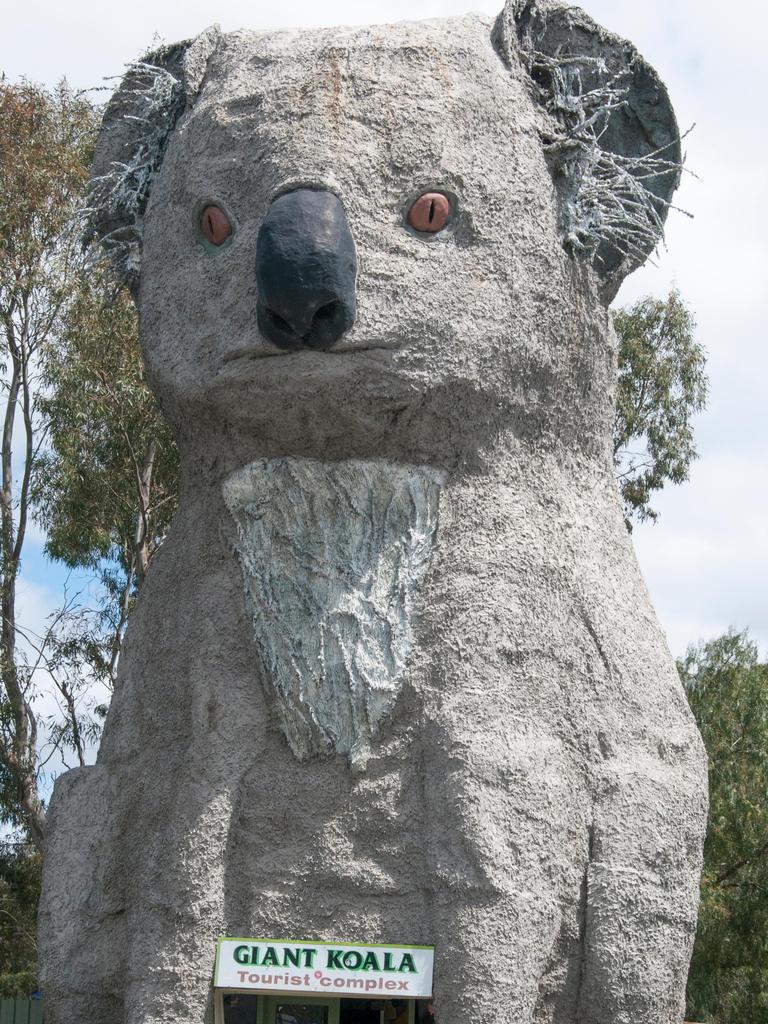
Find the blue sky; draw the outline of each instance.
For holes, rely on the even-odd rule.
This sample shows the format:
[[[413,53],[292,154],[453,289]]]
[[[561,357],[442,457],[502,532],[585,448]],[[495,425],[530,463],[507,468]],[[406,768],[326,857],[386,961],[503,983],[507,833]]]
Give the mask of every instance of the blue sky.
[[[584,0],[581,6],[606,27],[632,40],[666,80],[682,128],[697,124],[687,141],[688,165],[699,177],[687,176],[676,199],[695,219],[672,213],[668,226],[666,251],[627,281],[617,301],[625,303],[648,292],[662,297],[676,284],[698,318],[698,337],[708,350],[711,394],[708,410],[697,419],[696,434],[701,455],[686,485],[668,489],[655,503],[662,515],[657,524],[635,528],[635,545],[651,594],[675,655],[683,654],[687,643],[716,635],[730,627],[749,628],[764,654],[768,653],[768,606],[765,595],[768,572],[768,404],[765,399],[768,365],[766,289],[768,278],[768,134],[763,129],[763,68],[768,9],[756,0],[735,0],[726,7],[694,0]],[[472,8],[495,15],[500,4],[459,0],[327,0],[323,4],[284,0],[278,5],[229,0],[215,2],[136,0],[128,6],[85,0],[27,0],[4,11],[0,66],[11,80],[22,75],[51,84],[64,75],[77,87],[92,87],[113,75],[158,37],[169,42],[192,35],[216,20],[224,29],[377,22],[458,14]],[[66,571],[45,561],[39,535],[25,558],[22,609],[31,622],[40,623],[57,601]]]

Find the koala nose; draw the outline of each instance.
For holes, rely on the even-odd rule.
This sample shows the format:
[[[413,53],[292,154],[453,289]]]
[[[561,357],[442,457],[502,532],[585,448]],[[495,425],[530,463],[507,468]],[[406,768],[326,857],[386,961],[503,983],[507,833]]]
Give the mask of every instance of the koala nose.
[[[354,242],[342,203],[329,191],[303,188],[283,194],[274,200],[260,229],[257,241],[256,272],[258,295],[257,317],[259,329],[264,337],[283,349],[328,349],[353,325],[356,311],[355,289],[357,264]]]

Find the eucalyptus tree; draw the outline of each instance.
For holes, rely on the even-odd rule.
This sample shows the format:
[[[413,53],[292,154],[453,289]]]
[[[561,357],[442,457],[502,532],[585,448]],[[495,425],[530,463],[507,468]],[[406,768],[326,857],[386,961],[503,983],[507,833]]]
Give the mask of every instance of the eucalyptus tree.
[[[10,840],[0,841],[0,997],[26,996],[37,988],[37,951],[36,918],[41,879],[41,856],[29,843]]]
[[[97,678],[112,685],[130,605],[166,530],[175,502],[175,451],[143,379],[134,310],[129,295],[117,290],[94,252],[83,245],[81,212],[85,206],[91,156],[101,113],[86,97],[73,93],[64,82],[51,92],[26,81],[14,85],[1,81],[0,92],[0,385],[3,389],[0,516],[0,819],[25,831],[39,850],[44,844],[45,820],[42,780],[47,761],[57,752],[63,764],[85,762],[100,727],[87,699]],[[45,535],[47,555],[96,576],[99,588],[94,608],[66,587],[59,607],[42,628],[23,621],[19,613],[19,585],[34,516]]]
[[[746,633],[730,632],[714,640],[691,648],[678,667],[707,750],[709,761],[710,809],[697,936],[688,987],[688,1019],[716,1024],[761,1024],[768,1019],[768,763],[768,668]]]
[[[107,269],[97,266],[78,281],[61,326],[57,345],[48,350],[42,365],[46,389],[42,404],[49,422],[48,447],[41,457],[34,489],[35,515],[47,534],[46,552],[71,568],[93,572],[99,584],[100,600],[93,614],[76,615],[75,650],[91,671],[112,688],[129,613],[153,558],[162,543],[176,507],[177,452],[145,380],[138,342],[137,319],[132,299],[126,289],[116,289]]]
[[[658,514],[651,506],[651,496],[669,482],[678,484],[688,479],[691,464],[697,456],[693,430],[693,417],[705,408],[708,390],[705,349],[696,341],[694,317],[676,289],[672,289],[665,300],[646,296],[627,308],[618,309],[613,316],[619,340],[619,373],[613,438],[615,471],[629,527],[632,521],[656,520]]]
[[[1,814],[11,823],[24,826],[39,848],[44,841],[44,812],[40,795],[38,765],[39,720],[34,707],[36,675],[46,657],[50,636],[25,634],[18,617],[18,584],[30,523],[33,478],[50,427],[42,410],[39,371],[42,350],[55,343],[59,322],[70,300],[72,281],[82,262],[81,245],[70,225],[83,190],[95,127],[94,110],[62,84],[52,93],[26,82],[13,86],[0,81],[0,354],[5,403],[1,438],[0,535],[0,746]]]

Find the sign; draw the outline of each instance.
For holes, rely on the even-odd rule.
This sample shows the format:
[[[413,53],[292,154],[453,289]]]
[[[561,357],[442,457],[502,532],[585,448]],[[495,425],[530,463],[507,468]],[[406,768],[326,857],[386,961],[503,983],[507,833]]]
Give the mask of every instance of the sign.
[[[429,998],[432,994],[434,946],[373,945],[238,938],[219,938],[217,945],[214,987],[274,993],[308,993],[339,997],[390,998]]]

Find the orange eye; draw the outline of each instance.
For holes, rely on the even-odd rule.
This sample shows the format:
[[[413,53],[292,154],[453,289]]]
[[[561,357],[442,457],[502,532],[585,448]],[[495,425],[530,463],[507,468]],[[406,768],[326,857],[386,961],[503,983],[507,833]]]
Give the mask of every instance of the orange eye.
[[[232,227],[225,213],[218,206],[210,205],[203,210],[200,220],[200,229],[203,236],[214,246],[220,246],[232,235]]]
[[[436,233],[443,229],[448,221],[451,210],[450,200],[444,194],[436,192],[429,192],[421,195],[414,201],[409,210],[407,218],[409,224],[415,231],[430,233]]]

